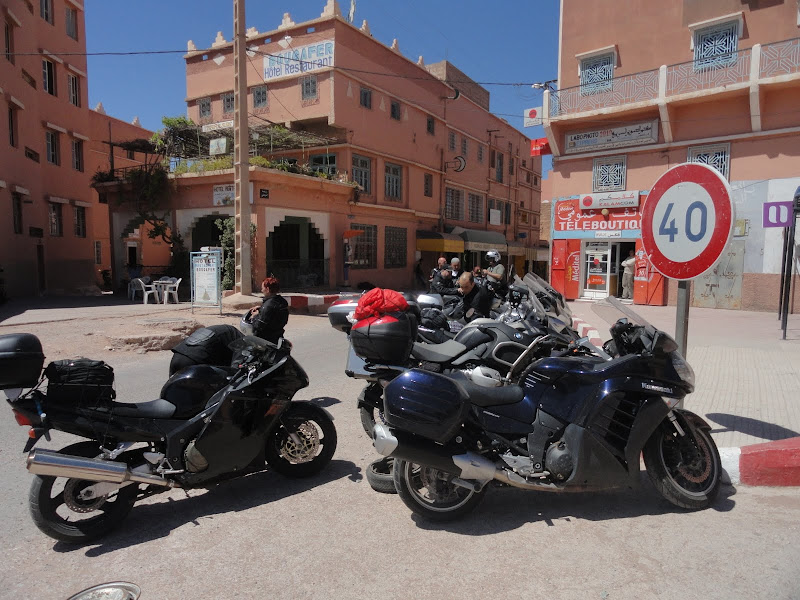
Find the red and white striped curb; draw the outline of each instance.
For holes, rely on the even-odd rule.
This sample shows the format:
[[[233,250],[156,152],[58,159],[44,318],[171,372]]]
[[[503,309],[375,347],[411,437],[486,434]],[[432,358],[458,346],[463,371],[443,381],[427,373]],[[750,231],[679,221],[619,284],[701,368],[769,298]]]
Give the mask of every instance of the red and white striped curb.
[[[577,317],[573,317],[573,329],[577,332],[580,337],[588,337],[590,342],[596,346],[601,347],[604,341],[597,330],[588,323]]]
[[[339,294],[324,295],[296,294],[288,293],[283,295],[289,304],[290,308],[295,309],[304,309],[313,308],[321,310],[325,310],[334,302],[340,298]]]
[[[738,448],[719,448],[723,469],[727,472],[731,483],[755,486],[800,486],[800,436],[781,440],[745,446]]]

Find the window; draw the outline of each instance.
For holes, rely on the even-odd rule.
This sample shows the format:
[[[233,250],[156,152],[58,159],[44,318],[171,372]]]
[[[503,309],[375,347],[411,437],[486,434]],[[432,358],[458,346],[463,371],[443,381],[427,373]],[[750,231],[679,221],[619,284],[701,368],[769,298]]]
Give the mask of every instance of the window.
[[[78,39],[78,15],[76,9],[71,7],[66,7],[65,23],[66,27],[66,32],[69,37],[77,41]]]
[[[433,197],[433,176],[429,173],[424,173],[424,196],[429,197]]]
[[[522,168],[527,168],[526,161],[526,159],[522,159]]]
[[[135,152],[136,151],[128,149],[130,150],[126,150],[126,158],[129,160],[135,160]]]
[[[620,191],[626,189],[626,156],[616,156],[614,157],[606,157],[594,159],[593,168],[593,176],[592,191],[597,192]]]
[[[396,101],[391,101],[390,108],[390,115],[392,119],[399,120],[401,119],[400,103]]]
[[[74,75],[67,73],[68,91],[68,95],[70,103],[77,107],[81,107],[80,94],[80,81],[78,77]]]
[[[477,223],[483,223],[483,196],[478,194],[468,193],[468,217],[470,222]]]
[[[615,53],[611,53],[584,59],[580,63],[580,91],[582,95],[588,95],[603,92],[611,89],[612,85],[615,57]]]
[[[503,184],[503,179],[504,171],[503,167],[504,159],[504,155],[498,152],[496,156],[496,181]]]
[[[211,102],[210,98],[203,98],[198,100],[199,114],[199,118],[203,119],[206,118],[210,118],[212,115],[211,106]]]
[[[370,159],[365,157],[356,155],[354,153],[352,160],[352,173],[353,181],[360,185],[364,193],[371,196],[371,163]]]
[[[336,173],[336,154],[318,154],[309,156],[309,166],[313,171],[325,173],[330,176],[334,176]]]
[[[701,29],[694,32],[694,65],[696,69],[724,67],[736,63],[736,52],[738,48],[738,39],[739,25],[736,21]]]
[[[14,35],[13,26],[7,19],[4,23],[4,50],[6,59],[13,64],[15,63],[13,36]]]
[[[351,268],[356,269],[363,269],[376,268],[377,264],[377,225],[352,224],[352,229],[363,231],[362,235],[358,235],[351,239],[351,243],[354,243],[354,259]]]
[[[100,241],[94,241],[94,259],[96,265],[102,265],[102,247]]]
[[[384,263],[384,268],[401,268],[406,266],[407,262],[407,229],[404,228],[385,226]]]
[[[23,234],[22,204],[22,198],[21,194],[12,192],[12,211],[13,229],[15,234]]]
[[[52,24],[54,23],[53,6],[53,0],[40,0],[40,13],[41,17],[49,23]]]
[[[451,132],[448,133],[448,149],[451,151],[455,151],[456,147],[456,137],[455,133],[451,131]]]
[[[234,102],[234,93],[223,93],[221,97],[223,108],[223,114],[229,114],[234,112],[235,103]]]
[[[511,219],[512,207],[510,202],[505,202],[505,214],[504,223],[507,225],[511,223]]]
[[[534,186],[538,186],[539,184],[539,178],[538,176],[534,176]]]
[[[446,219],[461,221],[464,221],[464,206],[463,191],[451,188],[446,188],[445,215]]]
[[[76,237],[86,238],[86,208],[79,206],[74,206],[74,233]]]
[[[494,149],[493,149],[491,150],[490,151],[490,168],[495,168],[496,166],[496,153]]]
[[[468,140],[467,138],[462,136],[461,141],[461,155],[465,158],[467,157],[468,153]]]
[[[43,70],[43,90],[52,95],[56,96],[56,88],[55,67],[54,63],[44,58],[42,62]]]
[[[727,179],[729,179],[730,147],[729,143],[718,144],[689,148],[687,161],[707,164],[715,168]]]
[[[509,165],[508,169],[509,175],[513,175],[514,173],[514,164],[515,160],[512,155],[509,160]]]
[[[253,98],[253,108],[266,108],[268,105],[268,101],[267,86],[265,85],[263,86],[258,86],[254,87],[252,92]]]
[[[526,172],[526,183],[530,184],[531,182],[531,176],[530,172]]]
[[[372,90],[368,88],[360,87],[360,106],[368,109],[372,109]]]
[[[83,141],[74,139],[71,140],[72,158],[72,166],[74,170],[83,172],[84,170]]]
[[[483,146],[479,143],[477,150],[477,152],[478,162],[482,164],[484,160],[484,150]]]
[[[301,99],[306,100],[317,99],[317,77],[314,75],[310,76],[302,77],[300,81],[301,85]]]
[[[49,231],[51,236],[63,236],[62,208],[61,204],[53,203],[49,203]]]
[[[48,130],[46,133],[46,157],[48,162],[55,165],[60,165],[59,136],[57,132]]]
[[[427,117],[426,130],[428,134],[434,135],[435,133],[435,121],[434,117],[429,115]]]
[[[9,140],[9,144],[13,147],[18,147],[17,119],[16,109],[9,105],[8,110],[8,120]]]
[[[402,197],[402,167],[400,166],[389,163],[385,163],[385,195],[387,200],[397,201],[401,201]]]
[[[28,158],[38,163],[40,162],[40,158],[39,153],[27,147],[25,147],[25,154],[26,158]]]

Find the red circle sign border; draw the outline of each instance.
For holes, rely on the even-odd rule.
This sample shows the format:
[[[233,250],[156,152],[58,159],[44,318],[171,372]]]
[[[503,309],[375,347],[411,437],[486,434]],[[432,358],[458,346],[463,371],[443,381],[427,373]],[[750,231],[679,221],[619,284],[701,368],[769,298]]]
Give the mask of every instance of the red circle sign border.
[[[642,243],[653,267],[666,277],[678,280],[688,280],[702,275],[716,263],[731,238],[733,212],[729,186],[727,182],[717,170],[702,163],[684,163],[670,169],[657,180],[647,197],[642,213]],[[704,250],[695,258],[688,262],[677,262],[669,259],[658,249],[653,233],[653,218],[656,206],[661,198],[671,187],[682,182],[692,182],[704,188],[713,201],[716,213],[716,222],[710,241]]]

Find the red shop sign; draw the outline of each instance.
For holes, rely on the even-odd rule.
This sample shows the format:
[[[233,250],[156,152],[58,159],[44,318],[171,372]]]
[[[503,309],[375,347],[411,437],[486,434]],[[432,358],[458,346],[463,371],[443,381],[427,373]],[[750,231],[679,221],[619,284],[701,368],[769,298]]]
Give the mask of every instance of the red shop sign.
[[[613,231],[636,230],[641,229],[641,217],[638,207],[612,208],[607,209],[607,215],[603,215],[600,209],[580,210],[579,199],[570,199],[557,202],[555,208],[554,230],[558,232],[575,231]]]

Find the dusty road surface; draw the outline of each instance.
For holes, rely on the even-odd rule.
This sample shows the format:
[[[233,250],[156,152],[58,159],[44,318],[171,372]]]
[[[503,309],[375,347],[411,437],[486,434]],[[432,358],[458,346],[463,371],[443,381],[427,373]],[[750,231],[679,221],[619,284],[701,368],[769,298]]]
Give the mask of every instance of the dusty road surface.
[[[118,580],[131,581],[142,587],[142,600],[260,598],[456,598],[661,599],[800,598],[800,489],[725,488],[714,508],[697,513],[676,510],[658,497],[644,476],[641,488],[596,494],[560,495],[491,488],[481,506],[468,519],[437,526],[414,518],[397,496],[373,493],[363,477],[365,468],[376,455],[361,428],[354,402],[362,385],[342,374],[347,338],[330,328],[325,317],[291,315],[287,336],[295,344],[295,356],[308,372],[312,384],[297,395],[327,408],[334,416],[340,442],[332,464],[317,477],[292,481],[268,471],[203,490],[173,491],[154,496],[137,505],[118,530],[96,543],[79,548],[54,541],[37,531],[28,514],[27,492],[32,476],[25,471],[22,452],[27,430],[16,425],[7,407],[0,412],[0,509],[4,524],[0,544],[0,598],[62,599],[96,583]],[[116,368],[118,398],[132,401],[156,398],[166,375],[170,352],[106,351],[106,324],[82,322],[25,326],[42,339],[48,359],[81,354],[106,360]],[[71,440],[62,434],[42,447],[61,447]]]

